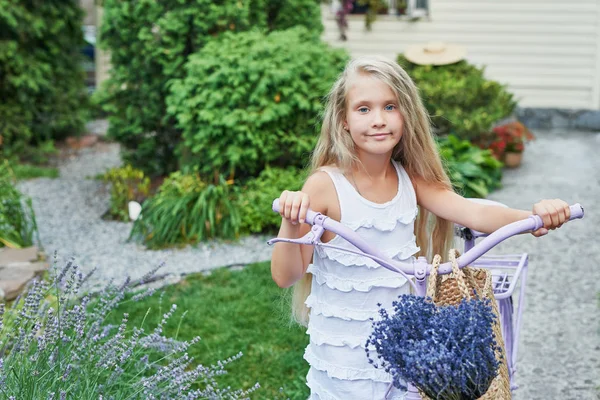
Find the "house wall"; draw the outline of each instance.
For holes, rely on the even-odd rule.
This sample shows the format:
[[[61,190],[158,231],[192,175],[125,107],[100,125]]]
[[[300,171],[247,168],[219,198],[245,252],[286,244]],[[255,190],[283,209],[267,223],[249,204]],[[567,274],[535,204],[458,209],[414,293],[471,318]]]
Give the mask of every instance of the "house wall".
[[[378,16],[370,32],[364,29],[364,15],[348,15],[349,28],[347,32],[348,41],[340,41],[337,25],[329,8],[325,5],[322,12],[325,29],[323,39],[334,46],[347,48],[352,55],[378,54],[396,58],[408,45],[433,41],[443,41],[461,44],[467,48],[469,62],[486,67],[486,76],[506,84],[519,100],[519,106],[526,107],[600,110],[600,0],[579,0],[575,2],[556,0],[430,0],[430,17],[412,22],[386,15]]]

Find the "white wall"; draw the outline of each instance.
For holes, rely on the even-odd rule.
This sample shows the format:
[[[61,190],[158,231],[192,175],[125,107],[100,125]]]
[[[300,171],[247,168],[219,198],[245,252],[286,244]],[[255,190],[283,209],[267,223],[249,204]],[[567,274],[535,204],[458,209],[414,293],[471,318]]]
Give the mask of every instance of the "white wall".
[[[474,64],[486,66],[486,73],[488,77],[506,84],[519,100],[520,107],[553,107],[571,109],[600,109],[600,0],[561,1],[557,0],[430,0],[430,18],[411,22],[392,16],[379,16],[370,32],[364,29],[364,16],[349,15],[348,41],[339,41],[339,33],[333,16],[327,7],[323,7],[323,19],[325,27],[323,39],[334,46],[347,48],[352,55],[379,54],[394,57],[409,45],[431,41],[448,41],[466,46],[468,52],[467,59]]]

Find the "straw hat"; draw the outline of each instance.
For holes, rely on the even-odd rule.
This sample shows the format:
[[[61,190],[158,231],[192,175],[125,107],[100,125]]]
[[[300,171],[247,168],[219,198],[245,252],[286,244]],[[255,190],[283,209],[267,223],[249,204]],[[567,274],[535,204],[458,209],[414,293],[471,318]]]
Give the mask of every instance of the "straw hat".
[[[462,46],[440,42],[428,42],[430,43],[415,45],[408,47],[404,53],[405,58],[412,63],[420,65],[444,65],[456,63],[464,58],[466,54],[466,49]]]

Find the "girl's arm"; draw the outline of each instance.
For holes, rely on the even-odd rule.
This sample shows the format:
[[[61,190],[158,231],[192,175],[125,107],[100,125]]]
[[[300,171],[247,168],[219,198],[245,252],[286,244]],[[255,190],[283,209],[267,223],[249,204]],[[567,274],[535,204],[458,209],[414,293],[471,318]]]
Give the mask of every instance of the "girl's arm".
[[[328,202],[332,199],[337,199],[335,189],[331,180],[325,172],[317,172],[309,177],[300,192],[283,191],[280,197],[280,201],[282,220],[278,237],[291,238],[300,238],[310,231],[310,225],[303,223],[309,206],[313,211],[327,215],[329,206]],[[304,275],[312,257],[314,246],[279,242],[274,245],[271,262],[272,278],[278,286],[283,288],[291,286]]]
[[[536,236],[541,236],[547,234],[548,230],[560,227],[570,216],[569,204],[561,200],[543,200],[535,204],[532,212],[491,205],[484,205],[470,201],[452,191],[433,183],[426,182],[420,178],[415,178],[414,182],[418,204],[440,217],[459,224],[484,233],[490,233],[510,223],[527,218],[533,213],[539,215],[544,223],[544,227],[532,233]]]

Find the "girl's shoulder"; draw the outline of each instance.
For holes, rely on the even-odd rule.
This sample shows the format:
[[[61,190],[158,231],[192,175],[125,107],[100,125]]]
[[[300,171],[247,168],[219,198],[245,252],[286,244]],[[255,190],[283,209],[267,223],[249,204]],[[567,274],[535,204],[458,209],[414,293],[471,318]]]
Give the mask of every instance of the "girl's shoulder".
[[[323,167],[310,175],[305,182],[302,191],[309,195],[310,201],[310,208],[315,211],[323,214],[335,219],[339,220],[339,216],[340,212],[336,189],[333,181],[330,175],[322,168],[329,168],[327,167]]]

